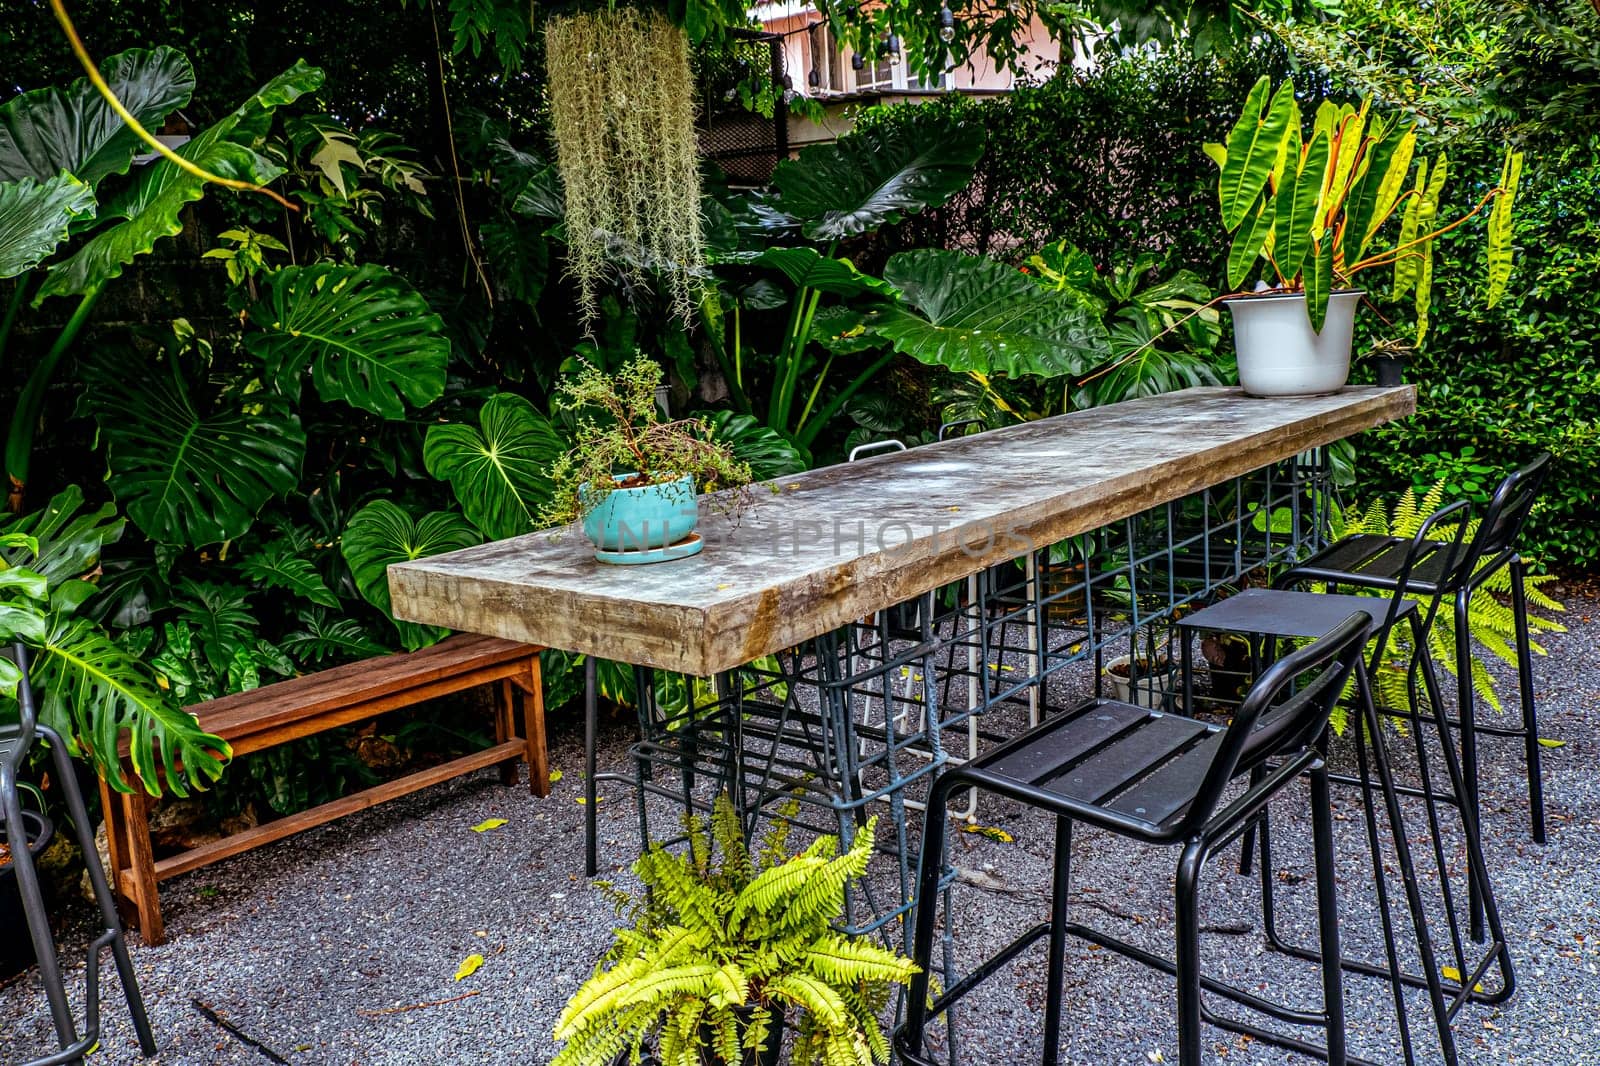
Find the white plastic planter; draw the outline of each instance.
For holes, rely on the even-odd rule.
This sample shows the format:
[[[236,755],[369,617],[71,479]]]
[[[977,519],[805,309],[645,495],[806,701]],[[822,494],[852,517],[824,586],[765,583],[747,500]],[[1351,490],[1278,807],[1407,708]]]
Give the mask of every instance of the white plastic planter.
[[[1240,384],[1248,394],[1261,397],[1318,395],[1339,391],[1348,381],[1356,310],[1364,293],[1356,289],[1332,293],[1322,333],[1313,330],[1304,293],[1247,295],[1225,301],[1233,317]]]
[[[1147,660],[1140,660],[1144,671],[1136,680],[1116,672],[1114,668],[1119,667],[1125,669],[1129,666],[1130,656],[1123,655],[1106,660],[1102,673],[1111,688],[1113,698],[1119,701],[1153,709],[1161,708],[1173,684],[1173,672],[1170,664],[1164,658],[1152,663]]]

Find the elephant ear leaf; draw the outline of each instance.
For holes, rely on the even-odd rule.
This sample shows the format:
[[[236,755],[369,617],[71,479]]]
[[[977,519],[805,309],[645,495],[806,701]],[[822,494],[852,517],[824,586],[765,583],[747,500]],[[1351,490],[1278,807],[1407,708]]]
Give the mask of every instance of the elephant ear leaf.
[[[35,299],[35,306],[49,296],[82,294],[120,275],[129,262],[151,251],[160,239],[178,235],[182,230],[181,214],[185,206],[204,197],[207,183],[163,158],[142,169],[133,184],[101,209],[100,218],[125,220],[97,233],[71,257],[54,265]],[[176,150],[178,155],[219,176],[263,185],[280,175],[283,169],[255,151],[266,138],[274,111],[321,86],[323,77],[321,70],[299,63],[261,88],[240,107]]]
[[[1488,291],[1486,305],[1492,309],[1503,296],[1510,278],[1514,256],[1512,222],[1516,196],[1523,163],[1523,153],[1508,150],[1498,187],[1500,191],[1490,213],[1488,225]]]
[[[259,330],[245,339],[250,352],[265,361],[268,374],[282,393],[295,400],[300,396],[302,378],[308,369],[322,400],[339,401],[392,420],[404,418],[407,404],[423,407],[443,394],[449,348],[441,319],[406,281],[377,265],[350,266],[321,264],[307,267],[287,267],[273,272],[264,282],[262,295],[250,314]]]
[[[896,254],[886,265],[885,278],[902,292],[901,303],[882,312],[872,328],[901,352],[929,365],[938,365],[957,372],[1055,377],[1078,372],[1109,357],[1108,334],[1092,302],[1074,290],[1049,290],[1015,269],[987,259],[954,252],[924,249]]]
[[[871,129],[801,151],[797,159],[779,162],[773,176],[782,211],[802,221],[804,234],[813,240],[833,240],[859,235],[944,202],[971,182],[975,165],[984,151],[985,129],[976,123],[956,122],[939,116],[936,120],[922,120],[890,129]]]
[[[736,413],[730,410],[720,410],[706,417],[714,439],[729,446],[737,459],[749,465],[754,477],[759,480],[766,480],[806,470],[811,465],[808,454],[777,432],[750,415]]]
[[[1219,196],[1224,226],[1230,233],[1243,222],[1275,168],[1296,113],[1292,82],[1286,81],[1269,100],[1270,78],[1264,75],[1250,91],[1240,118],[1229,135],[1219,177]]]
[[[546,468],[566,447],[556,429],[524,398],[508,392],[492,396],[479,411],[479,427],[463,424],[433,425],[426,434],[423,459],[429,474],[448,481],[467,518],[489,538],[502,539],[533,531],[538,525],[537,516],[551,495]]]
[[[415,521],[408,513],[390,501],[380,500],[367,504],[350,519],[341,538],[341,550],[352,571],[359,591],[368,602],[393,618],[387,574],[388,566],[480,544],[481,536],[464,517],[450,512],[432,512]],[[405,648],[413,651],[437,642],[449,632],[443,628],[394,620]]]
[[[63,173],[41,183],[28,176],[14,182],[0,183],[0,280],[28,272],[50,255],[67,237],[73,220],[92,216],[96,205],[92,190],[70,174]]]
[[[42,694],[40,719],[66,737],[75,754],[87,752],[100,768],[106,781],[121,792],[132,788],[123,775],[117,750],[126,735],[132,768],[148,792],[157,796],[163,783],[179,797],[217,781],[231,752],[227,742],[206,732],[157,683],[146,666],[88,619],[56,616],[38,648],[32,671],[35,689]]]
[[[126,172],[141,142],[85,77],[64,89],[46,88],[16,96],[0,108],[0,181],[13,182],[28,176],[46,182],[65,170],[93,189],[106,176]],[[174,48],[160,47],[150,50],[134,49],[109,57],[100,67],[101,76],[125,107],[147,128],[158,128],[172,111],[188,103],[196,82],[189,59]]]
[[[264,504],[293,490],[298,483],[307,440],[298,419],[280,397],[257,393],[244,398],[223,396],[208,412],[201,411],[174,361],[169,373],[133,374],[106,364],[92,366],[84,404],[98,424],[107,449],[108,483],[125,512],[153,541],[198,547],[233,539],[247,531]]]

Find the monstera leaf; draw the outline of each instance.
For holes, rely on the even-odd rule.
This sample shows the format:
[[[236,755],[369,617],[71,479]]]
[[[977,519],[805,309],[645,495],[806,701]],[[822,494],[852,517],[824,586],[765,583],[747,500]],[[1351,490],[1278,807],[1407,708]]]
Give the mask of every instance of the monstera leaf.
[[[46,182],[66,170],[91,188],[108,175],[126,172],[141,142],[86,79],[80,78],[65,89],[46,88],[16,96],[0,108],[0,182],[14,182],[26,177]],[[189,102],[196,80],[188,59],[174,48],[162,47],[151,50],[135,49],[107,58],[99,70],[116,96],[144,127],[158,129],[169,113]]]
[[[779,162],[772,179],[780,194],[779,205],[784,212],[802,220],[805,236],[818,240],[832,240],[859,235],[944,202],[971,182],[975,164],[983,153],[985,134],[982,126],[945,120],[923,121],[887,129],[873,129],[854,134],[833,143],[804,149],[796,159]]]
[[[54,586],[72,580],[95,568],[104,546],[119,541],[127,521],[117,516],[115,506],[110,504],[79,514],[85,502],[82,490],[74,485],[59,491],[41,511],[0,520],[0,537],[15,535],[30,539],[37,550],[9,549],[0,550],[0,568],[24,566],[42,575]]]
[[[288,493],[297,485],[307,440],[298,419],[279,397],[259,393],[219,402],[215,411],[201,413],[174,361],[168,374],[137,374],[103,364],[93,367],[84,403],[97,422],[108,451],[109,485],[130,518],[154,541],[199,547],[236,538],[250,528],[258,512],[271,499]]]
[[[36,305],[49,296],[79,294],[120,275],[126,265],[152,249],[158,240],[181,233],[180,213],[187,204],[203,198],[207,183],[163,158],[143,169],[133,185],[101,209],[100,218],[126,220],[96,234],[73,256],[52,268],[34,301]],[[299,62],[269,83],[236,110],[175,151],[179,155],[219,176],[262,184],[281,174],[283,169],[254,151],[268,134],[273,111],[322,85],[323,72]]]
[[[267,373],[291,400],[300,397],[301,379],[309,367],[319,395],[326,401],[340,401],[391,420],[405,417],[407,403],[423,407],[443,394],[449,347],[442,321],[408,282],[376,265],[349,266],[321,264],[308,267],[287,267],[274,272],[264,281],[262,296],[252,310],[252,319],[261,331],[246,338],[247,348],[267,364]]]
[[[707,417],[714,439],[728,445],[738,459],[749,465],[756,479],[765,480],[803,471],[810,467],[809,455],[777,432],[751,416],[722,409]]]
[[[902,292],[901,304],[882,312],[872,329],[900,351],[922,362],[963,373],[1056,376],[1078,372],[1105,359],[1109,353],[1108,335],[1091,301],[1074,290],[1049,290],[1015,269],[987,259],[958,253],[926,249],[897,254],[888,261],[884,277]]]
[[[475,545],[481,542],[479,534],[462,516],[448,512],[431,512],[416,522],[403,510],[388,500],[379,500],[366,505],[351,518],[341,539],[341,549],[354,575],[357,587],[368,602],[393,617],[386,570],[390,564],[414,560]],[[441,628],[394,620],[402,640],[407,650],[416,650],[438,641],[449,632]]]
[[[434,425],[428,429],[424,447],[424,461],[429,474],[449,482],[468,519],[490,539],[504,539],[537,529],[537,515],[551,497],[546,468],[566,447],[561,437],[524,397],[509,393],[500,393],[490,398],[479,411],[480,428],[464,424]]]
[[[55,250],[67,237],[71,223],[76,219],[94,214],[95,202],[92,190],[69,174],[63,173],[42,183],[27,176],[16,182],[0,183],[0,279],[12,277],[30,270]]]
[[[147,792],[158,796],[163,782],[175,795],[184,796],[217,780],[231,752],[226,742],[206,732],[155,681],[148,668],[87,618],[74,618],[54,615],[33,663],[32,679],[36,691],[41,694],[40,718],[68,738],[75,754],[88,753],[100,768],[107,781],[120,791],[132,790],[121,772],[117,746],[125,734],[128,738],[131,764]]]

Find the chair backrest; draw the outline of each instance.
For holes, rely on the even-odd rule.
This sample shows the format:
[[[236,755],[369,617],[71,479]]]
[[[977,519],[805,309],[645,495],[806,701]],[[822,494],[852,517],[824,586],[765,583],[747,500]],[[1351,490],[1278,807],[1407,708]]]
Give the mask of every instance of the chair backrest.
[[[1326,635],[1276,661],[1254,682],[1223,735],[1221,743],[1186,817],[1188,825],[1196,827],[1211,817],[1231,780],[1269,761],[1299,753],[1321,737],[1346,683],[1374,629],[1374,618],[1365,611],[1356,611]]]
[[[17,726],[3,727],[19,736],[20,743],[10,746],[0,764],[0,777],[9,777],[13,782],[32,745],[36,727],[36,706],[29,675],[29,657],[27,648],[20,642],[11,647],[9,657],[19,670],[20,676],[17,689],[17,698],[20,720]],[[0,649],[0,655],[4,655],[4,649]]]
[[[1471,576],[1481,560],[1492,558],[1514,547],[1528,519],[1549,469],[1552,454],[1545,452],[1526,465],[1507,476],[1497,488],[1478,526],[1471,545],[1462,564],[1464,571],[1456,576],[1463,580]]]

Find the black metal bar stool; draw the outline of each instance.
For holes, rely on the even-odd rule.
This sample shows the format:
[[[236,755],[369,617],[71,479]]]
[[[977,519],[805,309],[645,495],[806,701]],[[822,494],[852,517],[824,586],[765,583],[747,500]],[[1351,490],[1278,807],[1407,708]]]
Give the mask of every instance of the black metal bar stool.
[[[1066,936],[1074,935],[1177,977],[1179,1064],[1197,1066],[1202,1062],[1201,1021],[1339,1064],[1347,1063],[1333,848],[1327,772],[1321,750],[1330,714],[1368,639],[1372,618],[1363,610],[1352,614],[1322,639],[1279,660],[1258,679],[1228,728],[1107,699],[1090,700],[965,766],[954,768],[936,781],[927,808],[912,956],[922,968],[909,989],[907,1021],[895,1031],[895,1050],[911,1066],[932,1066],[923,1046],[927,1020],[948,1008],[1036,941],[1049,940],[1043,1066],[1059,1061]],[[1199,878],[1208,856],[1237,838],[1278,793],[1304,772],[1310,775],[1324,1003],[1317,1009],[1290,1008],[1201,975],[1199,952]],[[1056,847],[1050,920],[1030,930],[929,1003],[929,978],[949,800],[955,790],[969,787],[992,791],[1056,815]],[[1068,919],[1071,831],[1074,820],[1150,844],[1183,844],[1176,880],[1177,939],[1175,956],[1170,961]],[[1212,1014],[1202,1000],[1208,991],[1287,1024],[1324,1028],[1326,1046]],[[1247,773],[1254,777],[1248,789],[1224,804],[1229,785]]]
[[[1539,737],[1532,671],[1532,657],[1524,562],[1516,546],[1549,468],[1551,454],[1545,453],[1505,478],[1498,486],[1463,556],[1449,566],[1443,541],[1431,541],[1431,550],[1416,560],[1406,585],[1408,593],[1452,600],[1453,611],[1458,720],[1467,799],[1480,822],[1478,735],[1519,738],[1524,745],[1532,836],[1537,843],[1545,843],[1546,832]],[[1477,719],[1468,610],[1473,597],[1495,574],[1510,568],[1510,588],[1517,659],[1521,726],[1511,727],[1485,724]],[[1320,583],[1340,588],[1395,592],[1410,540],[1394,536],[1357,535],[1343,538],[1293,568],[1274,583],[1276,587]]]
[[[60,1049],[20,1066],[54,1066],[78,1062],[99,1042],[99,971],[102,952],[110,947],[144,1057],[155,1056],[157,1049],[140,993],[120,922],[97,851],[86,809],[65,742],[54,730],[37,723],[36,705],[28,674],[27,648],[16,644],[11,654],[22,675],[17,692],[20,722],[0,728],[0,803],[20,894]],[[84,1036],[78,1037],[33,859],[26,844],[29,837],[17,787],[19,771],[37,737],[47,741],[105,928],[89,945],[86,972],[86,1015]]]
[[[1363,793],[1375,891],[1387,943],[1384,962],[1344,959],[1345,970],[1390,980],[1406,1063],[1415,1063],[1404,995],[1406,987],[1426,989],[1435,1018],[1444,1062],[1454,1065],[1458,1060],[1452,1021],[1466,1002],[1499,1003],[1514,993],[1514,976],[1507,942],[1484,861],[1477,820],[1468,801],[1462,765],[1455,751],[1426,637],[1442,601],[1435,597],[1426,605],[1408,597],[1417,563],[1426,561],[1440,574],[1451,574],[1466,556],[1464,500],[1431,515],[1407,544],[1395,573],[1396,591],[1382,597],[1276,589],[1249,589],[1179,621],[1186,703],[1191,690],[1191,637],[1198,631],[1249,634],[1254,658],[1259,663],[1278,642],[1320,638],[1363,601],[1370,611],[1384,605],[1383,620],[1374,629],[1371,663],[1357,663],[1356,676],[1360,712],[1357,776],[1332,774],[1331,781],[1357,786]],[[1402,795],[1423,799],[1456,978],[1447,979],[1437,959],[1401,807]],[[1405,971],[1397,955],[1375,803],[1381,793],[1422,967],[1421,974]],[[1467,894],[1474,909],[1473,940],[1484,940],[1476,915],[1487,918],[1488,943],[1480,956],[1469,958],[1459,919],[1440,819],[1441,805],[1459,812],[1466,854]],[[1319,950],[1286,943],[1276,931],[1269,818],[1264,815],[1245,831],[1245,870],[1259,828],[1264,931],[1273,948],[1311,961],[1319,958]],[[1371,679],[1384,665],[1391,635],[1401,624],[1407,626],[1413,651],[1405,668],[1410,707],[1378,709]],[[1408,720],[1420,786],[1396,784],[1382,735],[1384,717]],[[1435,787],[1425,730],[1435,728],[1448,783]],[[1492,969],[1498,969],[1499,985],[1486,990],[1480,985]],[[1294,582],[1301,571],[1295,569],[1279,580]]]

